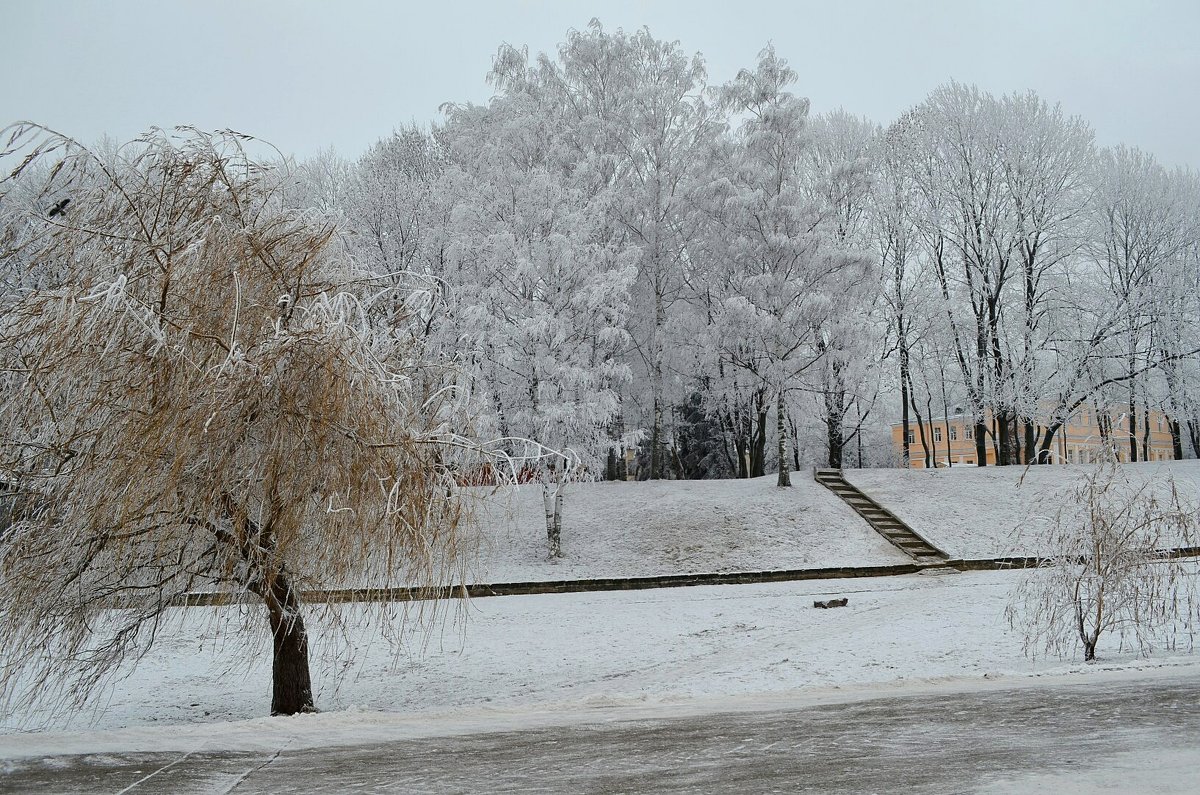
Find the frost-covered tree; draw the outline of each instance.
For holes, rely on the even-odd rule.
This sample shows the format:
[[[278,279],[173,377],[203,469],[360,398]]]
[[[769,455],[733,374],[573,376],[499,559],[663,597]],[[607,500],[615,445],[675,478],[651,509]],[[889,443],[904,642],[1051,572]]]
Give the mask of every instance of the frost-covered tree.
[[[447,151],[441,136],[410,125],[373,144],[354,165],[352,176],[345,188],[345,196],[339,207],[345,213],[348,228],[354,232],[353,241],[360,258],[376,272],[400,278],[405,274],[422,273],[442,276],[444,247],[442,234],[448,203],[439,179],[446,167]]]
[[[915,327],[928,319],[930,311],[921,305],[931,296],[927,286],[931,280],[923,273],[916,225],[919,208],[917,189],[909,163],[913,143],[911,134],[903,122],[895,122],[881,135],[874,150],[873,167],[874,186],[870,196],[870,229],[880,270],[881,298],[886,319],[888,346],[894,354],[895,388],[899,396],[901,424],[901,465],[907,467],[912,456],[910,438],[913,399],[912,349],[916,339]]]
[[[825,441],[827,467],[842,468],[844,447],[857,438],[874,407],[879,388],[879,364],[884,352],[884,328],[880,315],[878,264],[870,255],[872,167],[878,132],[873,122],[839,111],[815,117],[810,123],[803,161],[809,199],[823,218],[819,230],[823,245],[843,259],[843,271],[852,277],[839,279],[839,311],[822,320],[814,341],[822,360],[810,387],[819,398]]]
[[[1158,644],[1173,645],[1182,632],[1190,644],[1192,624],[1200,611],[1192,568],[1168,552],[1194,540],[1196,507],[1178,492],[1173,480],[1141,480],[1111,459],[1091,470],[1079,485],[1034,507],[1046,513],[1029,524],[1039,534],[1038,554],[1043,564],[1027,573],[1015,591],[1007,611],[1010,624],[1023,634],[1027,654],[1045,653],[1063,656],[1082,646],[1085,661],[1094,661],[1100,636],[1119,632],[1123,641],[1130,635],[1136,649],[1146,654]]]
[[[10,127],[0,202],[29,169],[45,164],[24,234],[4,239],[21,247],[3,254],[59,264],[58,279],[4,294],[0,321],[0,477],[23,494],[26,502],[0,544],[0,641],[5,659],[0,687],[11,702],[58,680],[82,697],[122,664],[145,654],[185,593],[211,588],[256,596],[265,610],[245,612],[246,625],[267,624],[273,648],[271,713],[293,713],[314,709],[302,592],[308,589],[444,583],[465,554],[457,529],[461,510],[454,470],[464,431],[442,362],[426,360],[411,315],[395,311],[395,290],[347,262],[337,229],[321,217],[286,205],[283,175],[250,161],[240,135],[155,131],[102,156],[33,125]]]
[[[855,293],[869,277],[869,258],[833,244],[828,227],[833,221],[831,209],[814,200],[806,188],[810,168],[804,157],[809,145],[806,129],[808,102],[789,91],[797,76],[770,46],[761,52],[756,70],[744,70],[717,93],[723,110],[743,120],[726,156],[726,177],[711,190],[718,221],[711,229],[724,244],[724,254],[730,264],[713,325],[726,366],[741,373],[762,400],[757,409],[764,420],[766,405],[774,403],[778,485],[790,486],[791,461],[787,453],[789,397],[822,359],[821,330],[834,318],[836,298]]]
[[[690,245],[696,222],[691,210],[695,183],[704,179],[700,154],[719,127],[711,108],[702,99],[706,71],[700,55],[686,56],[677,43],[657,40],[646,30],[608,32],[594,19],[585,31],[571,30],[554,58],[542,54],[531,68],[526,53],[506,45],[497,54],[492,78],[507,98],[522,99],[526,112],[554,120],[559,129],[554,148],[546,153],[593,203],[617,245],[637,251],[637,278],[631,289],[632,310],[625,315],[630,342],[626,357],[639,376],[627,391],[637,409],[631,420],[646,428],[650,479],[664,478],[667,474],[671,404],[681,399],[675,305],[685,297]]]
[[[1156,339],[1160,314],[1169,310],[1157,294],[1173,279],[1160,277],[1169,272],[1185,245],[1188,218],[1174,180],[1149,154],[1125,147],[1102,151],[1096,166],[1088,250],[1113,303],[1122,308],[1121,334],[1108,353],[1121,364],[1121,382],[1126,394],[1127,420],[1121,440],[1132,462],[1141,459],[1138,435],[1139,418],[1148,418],[1147,393],[1150,388],[1147,376],[1162,354]]]
[[[1032,92],[1004,96],[998,102],[1000,160],[1015,230],[1019,279],[1019,298],[1009,298],[1007,304],[1019,303],[1022,311],[1009,315],[1008,345],[1011,375],[1010,401],[1015,414],[1014,447],[1021,446],[1024,463],[1036,461],[1037,428],[1045,416],[1047,395],[1053,394],[1058,366],[1043,353],[1049,338],[1059,330],[1054,327],[1055,316],[1070,289],[1066,277],[1068,262],[1080,248],[1082,222],[1090,189],[1088,182],[1093,157],[1091,128],[1078,117],[1066,117],[1059,106],[1051,106]]]
[[[456,287],[460,319],[459,345],[472,351],[474,371],[499,436],[507,442],[510,454],[536,472],[543,487],[550,558],[560,557],[564,489],[569,480],[597,476],[608,444],[608,426],[620,409],[617,390],[629,379],[629,368],[617,358],[629,341],[624,324],[638,251],[610,238],[605,218],[574,179],[564,175],[550,157],[561,134],[553,119],[526,113],[521,100],[497,98],[488,108],[458,108],[451,114],[446,132],[458,178],[472,187],[453,211],[451,255],[465,280]]]
[[[998,464],[1010,463],[1014,412],[1005,391],[1011,384],[1011,361],[1005,349],[1003,320],[1006,294],[1016,271],[1017,239],[1001,153],[999,123],[1001,115],[995,100],[975,87],[952,82],[940,87],[904,120],[904,126],[916,140],[910,150],[913,178],[923,202],[919,216],[923,247],[943,303],[942,313],[953,334],[955,361],[960,370],[973,420],[977,463],[986,463],[986,439],[994,426]]]

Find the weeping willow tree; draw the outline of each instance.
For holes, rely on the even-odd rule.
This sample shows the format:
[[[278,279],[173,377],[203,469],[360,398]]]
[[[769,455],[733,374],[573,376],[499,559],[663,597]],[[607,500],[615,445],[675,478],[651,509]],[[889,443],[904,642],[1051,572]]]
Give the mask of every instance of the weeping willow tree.
[[[452,372],[420,346],[420,293],[375,281],[346,261],[334,223],[286,204],[284,174],[254,163],[237,133],[155,132],[100,154],[39,126],[22,124],[4,130],[0,211],[4,280],[0,324],[0,476],[15,508],[0,545],[0,694],[10,705],[51,684],[82,698],[125,663],[147,652],[169,608],[188,592],[216,589],[252,595],[266,610],[247,612],[244,622],[269,629],[273,650],[272,714],[290,714],[314,709],[302,593],[309,588],[443,583],[462,566],[467,548],[459,529],[464,510],[454,471],[468,445]]]
[[[1015,589],[1006,612],[1010,625],[1022,635],[1026,654],[1066,657],[1081,646],[1086,663],[1094,660],[1101,635],[1118,634],[1122,643],[1148,655],[1158,645],[1174,648],[1181,641],[1190,648],[1200,604],[1197,600],[1197,566],[1181,555],[1196,542],[1197,505],[1177,488],[1169,473],[1133,472],[1112,457],[1087,471],[1073,487],[1048,496],[1036,504],[1034,512],[1044,511],[1041,521],[1032,522],[1022,534],[1031,537],[1042,564],[1026,572]]]

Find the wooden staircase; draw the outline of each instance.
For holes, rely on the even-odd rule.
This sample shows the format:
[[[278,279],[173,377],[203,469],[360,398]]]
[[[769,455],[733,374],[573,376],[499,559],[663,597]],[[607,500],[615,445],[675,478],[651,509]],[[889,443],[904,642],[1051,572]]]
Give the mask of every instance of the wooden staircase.
[[[834,492],[853,509],[877,532],[916,562],[936,563],[946,561],[948,556],[918,534],[913,529],[847,481],[839,469],[815,469],[814,474],[816,481]]]

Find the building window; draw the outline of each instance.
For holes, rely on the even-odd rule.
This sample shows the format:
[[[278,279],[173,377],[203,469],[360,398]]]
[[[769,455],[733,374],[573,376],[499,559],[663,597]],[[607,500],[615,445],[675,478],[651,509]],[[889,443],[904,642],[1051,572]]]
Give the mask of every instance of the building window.
[[[949,429],[949,441],[957,441],[958,437],[958,432],[957,426],[951,426]]]
[[[1089,425],[1089,414],[1086,409],[1082,411],[1081,418],[1081,423],[1084,427]]]
[[[914,444],[914,432],[910,430],[907,433],[907,443],[910,445]]]
[[[1076,452],[1074,448],[1068,448],[1067,453],[1067,462],[1072,464],[1076,463]]]
[[[933,437],[935,442],[942,442],[942,429],[939,427],[935,427],[933,430]]]
[[[967,440],[972,440],[974,437],[974,429],[971,425],[966,425],[964,431],[964,438]]]
[[[1159,433],[1163,432],[1164,428],[1164,420],[1162,416],[1157,417],[1157,429]]]

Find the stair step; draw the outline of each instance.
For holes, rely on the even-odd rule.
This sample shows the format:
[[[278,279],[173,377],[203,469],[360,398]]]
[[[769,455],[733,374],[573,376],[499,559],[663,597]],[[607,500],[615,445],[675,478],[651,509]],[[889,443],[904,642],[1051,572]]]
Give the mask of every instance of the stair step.
[[[879,534],[914,560],[920,562],[938,562],[946,560],[946,555],[918,536],[901,520],[845,480],[840,470],[817,470],[814,474],[815,480],[827,488],[856,512]]]

